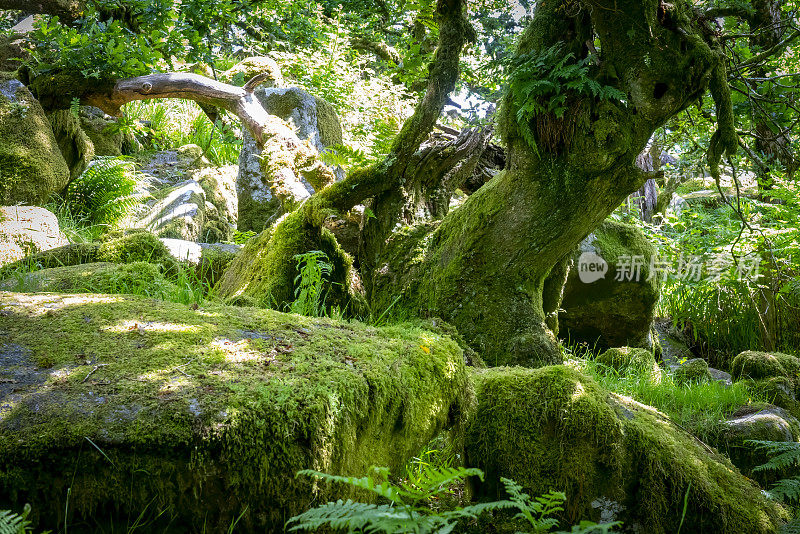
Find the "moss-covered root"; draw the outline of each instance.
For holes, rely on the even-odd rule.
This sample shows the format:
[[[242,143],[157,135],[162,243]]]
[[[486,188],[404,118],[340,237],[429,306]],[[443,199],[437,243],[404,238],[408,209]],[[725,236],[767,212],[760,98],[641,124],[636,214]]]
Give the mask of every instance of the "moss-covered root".
[[[475,401],[463,354],[453,339],[413,325],[383,328],[289,315],[272,311],[209,305],[199,309],[142,298],[102,295],[35,295],[0,292],[0,508],[21,509],[25,502],[36,503],[40,529],[66,524],[76,525],[89,518],[102,523],[110,518],[163,515],[176,532],[226,532],[234,518],[246,510],[236,532],[281,532],[286,519],[316,503],[350,495],[343,485],[324,485],[294,474],[304,467],[337,474],[361,475],[372,465],[389,466],[395,473],[441,430],[461,423]]]
[[[496,498],[501,475],[518,481],[534,496],[553,489],[565,491],[568,499],[562,525],[585,519],[596,520],[613,516],[625,522],[626,528],[650,534],[675,533],[681,523],[685,497],[688,491],[683,533],[774,533],[789,515],[783,508],[763,496],[757,485],[743,476],[724,458],[672,424],[667,417],[653,409],[603,390],[594,381],[575,370],[562,366],[551,366],[533,370],[520,368],[499,368],[481,371],[475,375],[478,404],[466,435],[466,457],[468,465],[481,468],[486,472],[486,482],[476,488],[478,496]]]

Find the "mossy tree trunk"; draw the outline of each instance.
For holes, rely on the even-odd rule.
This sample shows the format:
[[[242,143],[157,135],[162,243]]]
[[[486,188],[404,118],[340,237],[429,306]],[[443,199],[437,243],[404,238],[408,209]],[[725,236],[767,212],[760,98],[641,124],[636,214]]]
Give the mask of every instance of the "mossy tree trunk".
[[[488,364],[542,365],[559,359],[551,329],[547,325],[543,291],[551,270],[629,194],[639,188],[648,176],[633,164],[655,129],[699,98],[710,85],[718,105],[720,128],[712,143],[711,161],[736,148],[722,54],[712,30],[687,0],[668,4],[657,1],[563,1],[541,2],[518,46],[518,69],[553,48],[567,64],[587,57],[599,48],[587,76],[626,95],[625,101],[597,98],[576,92],[565,93],[567,109],[560,118],[550,112],[520,119],[520,108],[528,104],[523,84],[512,85],[504,100],[498,122],[507,146],[508,168],[469,198],[463,206],[445,217],[425,239],[390,238],[385,254],[377,261],[370,299],[374,304],[387,305],[391,295],[403,290],[403,304],[419,313],[437,315],[453,323],[469,343],[482,353]]]

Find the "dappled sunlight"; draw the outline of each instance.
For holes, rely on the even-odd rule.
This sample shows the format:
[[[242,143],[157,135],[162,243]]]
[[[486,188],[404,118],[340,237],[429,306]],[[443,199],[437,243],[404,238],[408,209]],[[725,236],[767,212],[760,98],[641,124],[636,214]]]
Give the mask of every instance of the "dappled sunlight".
[[[102,328],[103,331],[114,333],[129,333],[131,332],[143,334],[147,332],[172,333],[200,333],[201,327],[194,325],[190,325],[149,321],[145,321],[123,320],[115,325]]]
[[[265,355],[251,347],[250,340],[244,339],[235,342],[226,338],[217,338],[211,343],[211,347],[215,348],[223,352],[225,360],[230,363],[241,363],[251,361],[266,361]]]
[[[50,293],[29,294],[0,291],[11,298],[4,304],[8,306],[23,307],[30,317],[35,317],[72,307],[93,304],[109,304],[121,302],[126,299],[121,296],[97,295],[89,294],[66,295]]]

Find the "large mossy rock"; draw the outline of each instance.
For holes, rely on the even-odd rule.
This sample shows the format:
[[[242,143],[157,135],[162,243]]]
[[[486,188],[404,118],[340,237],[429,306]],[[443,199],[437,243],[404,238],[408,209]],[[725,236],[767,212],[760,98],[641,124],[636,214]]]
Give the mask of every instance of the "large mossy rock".
[[[769,461],[769,456],[764,450],[754,446],[750,441],[795,442],[800,441],[800,421],[786,410],[776,406],[760,404],[754,404],[742,408],[725,421],[720,435],[714,445],[725,451],[735,465],[746,475],[766,485],[771,484],[782,478],[794,477],[793,467],[789,466],[781,472],[769,471],[754,471],[753,469]]]
[[[178,292],[175,286],[166,279],[159,266],[151,263],[137,262],[126,264],[116,264],[99,262],[78,265],[45,269],[0,281],[0,290],[10,291],[73,293],[94,293],[146,295],[155,298],[163,299]]]
[[[33,254],[67,245],[66,238],[60,229],[57,217],[49,211],[43,208],[31,206],[8,206],[0,208],[0,267],[22,260],[27,256]]]
[[[41,529],[61,525],[81,522],[81,518],[136,517],[144,510],[166,511],[163,519],[179,532],[225,532],[238,514],[245,512],[236,532],[280,532],[286,519],[316,503],[347,496],[345,486],[325,485],[294,474],[304,467],[339,474],[361,475],[372,465],[388,466],[396,472],[441,430],[459,422],[472,401],[470,382],[461,350],[451,338],[414,326],[379,328],[255,309],[208,306],[199,309],[142,298],[101,295],[37,295],[0,292],[0,508],[20,508],[26,502],[35,503]]]
[[[574,266],[570,271],[564,291],[559,318],[559,335],[573,343],[582,342],[600,349],[623,346],[638,347],[656,351],[657,345],[652,334],[655,305],[659,297],[659,287],[656,275],[651,278],[650,265],[655,249],[639,229],[631,225],[607,220],[583,241],[574,255]],[[604,277],[588,275],[587,270],[604,262],[607,266]],[[640,267],[628,269],[635,264]]]
[[[187,175],[188,179],[174,186],[154,193],[160,198],[151,205],[149,210],[136,221],[135,226],[149,230],[159,237],[209,243],[231,240],[237,223],[236,166],[226,166],[219,168],[207,168],[191,170]]]
[[[315,192],[313,186],[305,180],[287,177],[284,183],[269,183],[262,169],[262,158],[270,156],[263,153],[249,132],[244,131],[243,136],[243,143],[239,159],[239,173],[237,179],[237,189],[239,212],[238,227],[240,231],[261,231],[285,212],[283,204],[273,188],[290,188],[295,199],[301,202]],[[277,116],[286,121],[294,128],[298,137],[308,141],[320,152],[326,147],[342,143],[342,130],[340,121],[332,105],[323,99],[312,95],[301,89],[296,88],[258,88],[255,94],[268,113]]]
[[[109,235],[102,241],[98,242],[70,244],[28,256],[19,262],[8,264],[3,271],[24,269],[26,265],[31,264],[40,269],[56,268],[96,262],[123,263],[145,262],[159,265],[167,272],[174,272],[177,267],[178,261],[172,255],[170,251],[161,240],[151,233],[140,230],[134,230],[122,235]]]
[[[748,380],[752,388],[769,402],[787,410],[800,419],[800,404],[797,400],[800,396],[800,359],[792,355],[777,352],[745,351],[735,357],[731,364],[731,375],[734,380]]]
[[[27,204],[40,205],[54,192],[59,191],[66,186],[70,178],[70,172],[55,138],[50,123],[41,106],[28,89],[10,73],[0,73],[0,205]]]
[[[494,499],[501,494],[500,476],[510,478],[521,484],[533,496],[553,490],[565,491],[567,498],[564,515],[566,525],[580,519],[597,520],[614,512],[630,531],[657,534],[677,532],[681,523],[685,496],[689,493],[682,532],[703,533],[775,533],[788,514],[778,504],[767,499],[756,484],[740,474],[723,455],[718,454],[678,427],[657,410],[603,390],[590,378],[566,366],[551,366],[537,369],[497,368],[477,372],[475,376],[478,405],[466,436],[466,459],[469,466],[484,469],[486,482],[476,487],[477,496]]]
[[[255,56],[246,58],[226,71],[220,74],[220,80],[227,83],[242,86],[248,81],[257,75],[265,75],[266,77],[261,86],[267,88],[279,87],[283,85],[283,77],[279,66],[275,60],[268,56]]]

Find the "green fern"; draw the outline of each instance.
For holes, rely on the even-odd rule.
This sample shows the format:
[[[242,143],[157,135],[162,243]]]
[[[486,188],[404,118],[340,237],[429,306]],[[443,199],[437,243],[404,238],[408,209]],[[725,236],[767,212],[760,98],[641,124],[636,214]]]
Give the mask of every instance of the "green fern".
[[[109,157],[98,157],[86,171],[69,185],[64,199],[72,215],[90,225],[113,226],[129,214],[132,209],[143,200],[143,196],[137,192],[137,184],[131,163],[121,158]]]
[[[32,532],[31,523],[26,519],[30,512],[30,505],[26,504],[23,513],[20,515],[7,510],[0,510],[0,534],[24,534]]]
[[[571,97],[589,97],[599,100],[626,100],[626,94],[611,86],[603,85],[589,76],[591,58],[576,60],[573,53],[564,53],[560,44],[541,51],[535,50],[517,57],[511,63],[510,91],[514,98],[514,106],[517,110],[516,119],[522,136],[534,150],[538,148],[530,122],[537,116],[551,113],[558,118],[563,117]]]
[[[744,442],[754,446],[756,450],[764,452],[770,458],[765,464],[755,467],[753,471],[783,472],[787,469],[800,466],[800,443],[794,442],[781,442],[750,440]],[[800,475],[779,480],[773,484],[767,493],[772,498],[779,501],[790,503],[800,503]]]
[[[372,504],[340,500],[322,505],[290,519],[285,526],[291,531],[313,531],[326,526],[338,531],[395,534],[446,534],[452,532],[461,520],[475,519],[486,512],[502,510],[518,510],[515,518],[528,523],[532,534],[548,533],[559,523],[550,516],[563,510],[565,494],[553,491],[532,500],[523,490],[521,486],[509,479],[501,479],[511,499],[469,505],[449,510],[435,510],[430,505],[453,486],[471,476],[476,476],[483,480],[483,472],[478,469],[444,467],[438,468],[426,465],[414,479],[397,484],[389,482],[389,469],[372,467],[369,475],[362,477],[350,477],[331,475],[311,470],[300,471],[297,476],[308,476],[332,483],[342,483],[371,493],[387,502]],[[589,521],[572,528],[571,534],[594,534],[611,532],[619,523],[598,526]]]
[[[330,276],[333,266],[329,261],[327,255],[321,251],[311,251],[306,253],[294,256],[299,273],[294,281],[296,287],[295,294],[295,299],[289,306],[290,312],[305,315],[318,317],[324,315],[325,307],[323,297],[323,291],[326,278]]]

